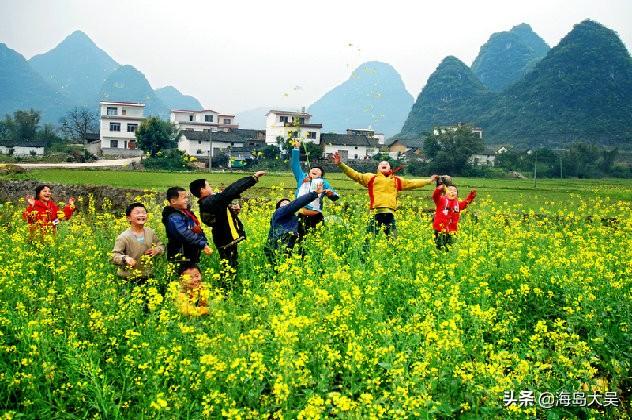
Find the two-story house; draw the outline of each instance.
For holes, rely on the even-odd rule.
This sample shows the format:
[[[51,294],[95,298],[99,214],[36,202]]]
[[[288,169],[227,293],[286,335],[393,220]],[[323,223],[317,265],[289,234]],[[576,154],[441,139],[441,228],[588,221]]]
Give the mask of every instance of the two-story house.
[[[170,114],[170,121],[175,124],[179,130],[198,131],[229,131],[240,127],[235,122],[235,115],[221,114],[215,111],[211,110],[194,111],[190,110],[172,110]]]
[[[314,143],[320,144],[320,140],[322,124],[318,124],[310,123],[311,114],[303,112],[298,112],[274,110],[270,110],[266,115],[266,136],[265,140],[266,144],[277,145],[277,138],[281,137],[285,139],[295,138]]]
[[[320,135],[322,143],[324,155],[327,156],[337,151],[339,152],[343,161],[362,159],[366,159],[370,158],[379,152],[379,147],[378,140],[363,134],[346,134],[324,133]]]
[[[136,148],[136,140],[135,133],[141,123],[144,119],[144,104],[127,102],[101,102],[100,103],[100,142],[102,154],[109,155],[135,156],[143,153]]]

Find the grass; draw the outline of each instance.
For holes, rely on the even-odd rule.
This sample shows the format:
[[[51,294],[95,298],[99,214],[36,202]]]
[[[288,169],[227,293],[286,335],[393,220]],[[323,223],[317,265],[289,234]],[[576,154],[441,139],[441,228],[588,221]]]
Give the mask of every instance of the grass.
[[[543,208],[551,207],[560,209],[576,207],[583,200],[591,198],[608,198],[614,201],[632,202],[632,180],[614,179],[563,179],[547,179],[537,180],[537,187],[532,179],[496,179],[474,178],[456,178],[456,183],[461,187],[461,195],[465,195],[470,188],[477,188],[480,197],[489,199],[499,204],[512,204],[519,203],[532,210],[539,211]],[[207,172],[185,173],[130,171],[60,169],[37,169],[21,174],[0,176],[0,180],[17,179],[32,179],[52,183],[86,185],[100,185],[124,188],[161,191],[175,185],[186,186],[194,179],[200,177],[207,178],[213,187],[222,187],[252,172]],[[284,194],[289,195],[296,184],[290,172],[273,172],[264,177],[246,196],[251,196],[258,190],[279,187],[285,189]],[[362,187],[341,173],[329,173],[327,177],[335,189],[342,193],[365,193]],[[433,205],[429,200],[431,187],[419,190],[402,193],[402,204],[406,202],[406,195],[425,199],[429,206]]]

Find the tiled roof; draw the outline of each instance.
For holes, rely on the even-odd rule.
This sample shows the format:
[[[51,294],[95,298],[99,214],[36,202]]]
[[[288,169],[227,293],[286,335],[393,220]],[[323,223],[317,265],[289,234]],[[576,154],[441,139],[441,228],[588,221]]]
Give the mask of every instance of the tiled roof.
[[[331,145],[348,146],[353,146],[378,147],[378,141],[363,135],[336,134],[332,133],[325,133],[321,135],[321,143],[326,145],[331,144]]]

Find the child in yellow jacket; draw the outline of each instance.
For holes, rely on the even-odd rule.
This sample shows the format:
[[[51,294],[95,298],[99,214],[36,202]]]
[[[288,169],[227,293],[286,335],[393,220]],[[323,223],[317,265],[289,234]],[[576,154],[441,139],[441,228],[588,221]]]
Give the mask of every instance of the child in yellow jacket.
[[[197,317],[209,314],[208,303],[208,291],[205,285],[202,281],[202,276],[199,268],[195,265],[190,265],[183,268],[180,280],[180,289],[176,299],[176,305],[181,315]]]
[[[421,188],[434,182],[438,177],[436,174],[427,179],[405,179],[401,177],[395,176],[389,162],[383,161],[378,164],[377,173],[360,173],[354,170],[342,162],[339,153],[335,152],[332,157],[335,164],[338,165],[347,176],[368,189],[370,204],[369,206],[374,214],[369,223],[368,230],[375,234],[378,229],[383,229],[387,236],[391,234],[396,237],[396,226],[394,214],[398,207],[398,203],[397,199],[399,191]]]

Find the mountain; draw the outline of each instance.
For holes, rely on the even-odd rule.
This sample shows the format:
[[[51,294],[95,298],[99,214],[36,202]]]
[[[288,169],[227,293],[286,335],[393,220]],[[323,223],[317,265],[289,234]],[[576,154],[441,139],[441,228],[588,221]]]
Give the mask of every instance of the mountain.
[[[526,24],[520,24],[509,31],[494,33],[481,48],[479,53],[472,65],[472,71],[486,87],[495,92],[499,92],[521,79],[527,73],[532,70],[536,63],[546,55],[549,49],[548,45]]]
[[[184,95],[173,86],[167,86],[162,88],[161,88],[154,91],[158,98],[170,109],[189,110],[198,111],[203,109],[202,105],[194,96]]]
[[[103,83],[110,74],[116,70],[119,66],[106,52],[101,49],[84,33],[80,31],[75,31],[54,48],[46,53],[34,56],[29,61],[32,68],[57,90],[64,94],[77,104],[95,109],[98,105],[98,94]]]
[[[512,86],[502,95],[495,108],[497,115],[490,113],[484,123],[492,134],[525,142],[563,143],[573,139],[591,140],[604,144],[619,144],[623,141],[632,146],[632,59],[627,49],[615,32],[591,20],[586,20],[577,25],[522,80]]]
[[[118,101],[137,102],[145,104],[144,116],[157,115],[164,119],[168,119],[170,114],[169,109],[158,97],[143,74],[131,65],[125,65],[120,67],[109,76],[104,82],[99,95],[100,100],[111,101]]]
[[[412,96],[407,92],[400,76],[394,68],[388,64],[374,61],[362,64],[354,71],[348,80],[331,90],[309,107],[308,112],[313,115],[311,121],[323,124],[323,131],[344,132],[349,128],[365,128],[370,127],[389,136],[398,132],[408,113],[413,102]]]
[[[270,110],[277,109],[283,110],[283,107],[260,107],[251,109],[239,112],[235,114],[235,119],[241,128],[256,129],[265,129],[266,121],[266,115]],[[290,111],[295,109],[293,108],[288,110]]]
[[[22,55],[7,47],[5,43],[0,43],[0,116],[19,110],[23,110],[32,108],[41,112],[41,120],[45,123],[57,123],[59,119],[72,105],[70,100],[52,87],[37,73],[31,67]]]
[[[529,146],[540,145],[559,146],[580,140],[630,148],[632,144],[632,129],[629,123],[632,119],[632,57],[615,32],[593,21],[587,20],[577,25],[528,73],[501,93],[494,93],[485,89],[461,63],[446,59],[433,74],[419,96],[400,134],[407,136],[418,136],[435,126],[460,122],[469,123],[482,127],[486,141],[493,143],[506,143]]]
[[[415,136],[425,132],[430,132],[435,125],[450,125],[459,122],[468,123],[473,121],[473,107],[479,107],[478,112],[482,112],[489,101],[495,98],[476,77],[468,66],[453,56],[447,56],[429,78],[427,83],[421,92],[412,108],[400,133],[404,137]]]

